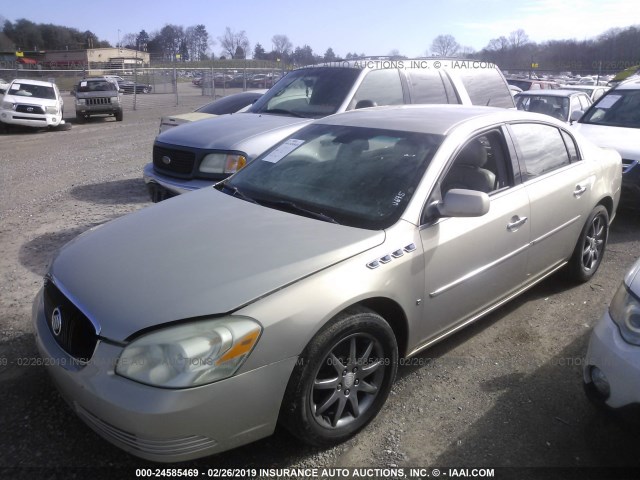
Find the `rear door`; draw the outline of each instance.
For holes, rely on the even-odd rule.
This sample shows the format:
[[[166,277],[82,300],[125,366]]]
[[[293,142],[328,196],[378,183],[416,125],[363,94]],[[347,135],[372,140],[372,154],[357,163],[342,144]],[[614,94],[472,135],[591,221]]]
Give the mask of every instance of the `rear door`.
[[[565,130],[553,125],[529,122],[510,124],[509,128],[515,144],[525,187],[531,204],[530,226],[531,230],[531,243],[527,273],[528,277],[535,277],[551,270],[566,260],[572,253],[581,230],[593,206],[593,202],[591,193],[596,176],[581,158],[572,135]]]

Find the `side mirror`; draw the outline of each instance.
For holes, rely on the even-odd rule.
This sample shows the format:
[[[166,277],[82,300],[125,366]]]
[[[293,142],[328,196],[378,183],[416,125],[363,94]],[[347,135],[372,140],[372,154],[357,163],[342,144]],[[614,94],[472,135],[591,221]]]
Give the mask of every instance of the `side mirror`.
[[[573,110],[575,111],[571,112],[570,118],[570,122],[572,123],[577,121],[581,118],[584,113],[584,111],[580,110]]]
[[[462,189],[451,189],[446,193],[443,201],[437,205],[438,212],[441,216],[454,217],[478,217],[488,213],[490,206],[490,200],[487,194],[479,191]]]

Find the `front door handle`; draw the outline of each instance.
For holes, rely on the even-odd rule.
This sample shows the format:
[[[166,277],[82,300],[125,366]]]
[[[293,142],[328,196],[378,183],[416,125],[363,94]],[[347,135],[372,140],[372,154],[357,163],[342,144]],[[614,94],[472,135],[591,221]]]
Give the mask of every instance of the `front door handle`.
[[[578,198],[581,196],[586,192],[587,188],[588,187],[578,184],[575,188],[573,193],[574,197]]]
[[[514,216],[511,220],[507,225],[507,230],[511,232],[514,232],[518,230],[521,226],[525,224],[528,219],[528,217],[524,217]]]

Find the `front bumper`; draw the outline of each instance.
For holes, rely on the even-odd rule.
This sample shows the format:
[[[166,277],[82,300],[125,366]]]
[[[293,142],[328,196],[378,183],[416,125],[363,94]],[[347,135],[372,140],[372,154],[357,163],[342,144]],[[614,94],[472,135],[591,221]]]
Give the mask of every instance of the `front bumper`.
[[[162,462],[185,461],[224,451],[265,437],[273,433],[286,386],[296,361],[293,357],[211,384],[189,389],[161,389],[137,383],[115,374],[115,366],[123,348],[99,339],[91,361],[84,365],[79,365],[60,348],[54,339],[45,320],[41,290],[34,301],[32,313],[37,346],[54,381],[65,399],[83,421],[106,440],[132,454],[145,459]]]
[[[175,194],[180,194],[185,193],[199,189],[209,187],[218,182],[214,180],[190,179],[179,179],[159,174],[154,170],[153,163],[147,163],[143,169],[143,178],[146,184],[155,183]]]
[[[58,126],[62,120],[62,114],[35,114],[16,112],[12,110],[2,109],[0,112],[0,122],[11,125],[16,125],[39,128]]]
[[[595,327],[591,337],[587,354],[584,372],[584,381],[587,386],[592,385],[592,368],[596,367],[602,371],[610,386],[610,395],[606,398],[601,399],[604,404],[611,408],[618,409],[640,403],[640,347],[628,343],[622,338],[617,325],[613,321],[607,311]]]

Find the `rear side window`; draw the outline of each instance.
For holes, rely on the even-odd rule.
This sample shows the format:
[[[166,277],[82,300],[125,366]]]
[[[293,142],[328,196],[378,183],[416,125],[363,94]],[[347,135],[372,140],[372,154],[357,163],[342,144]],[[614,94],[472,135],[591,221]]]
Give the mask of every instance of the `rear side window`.
[[[386,105],[399,105],[404,104],[404,98],[398,69],[382,69],[370,71],[363,80],[354,98],[353,107],[357,108]]]
[[[514,106],[512,96],[506,84],[498,70],[495,68],[482,68],[464,69],[455,69],[455,74],[459,77],[464,85],[473,104],[498,107],[513,108]]]
[[[448,95],[443,80],[439,71],[433,70],[412,69],[407,71],[407,75],[411,90],[412,103],[417,104],[436,104],[459,103],[455,95]]]
[[[559,130],[555,127],[541,124],[525,123],[511,124],[511,129],[517,143],[523,174],[523,181],[526,181],[570,164],[570,160],[567,148]]]

